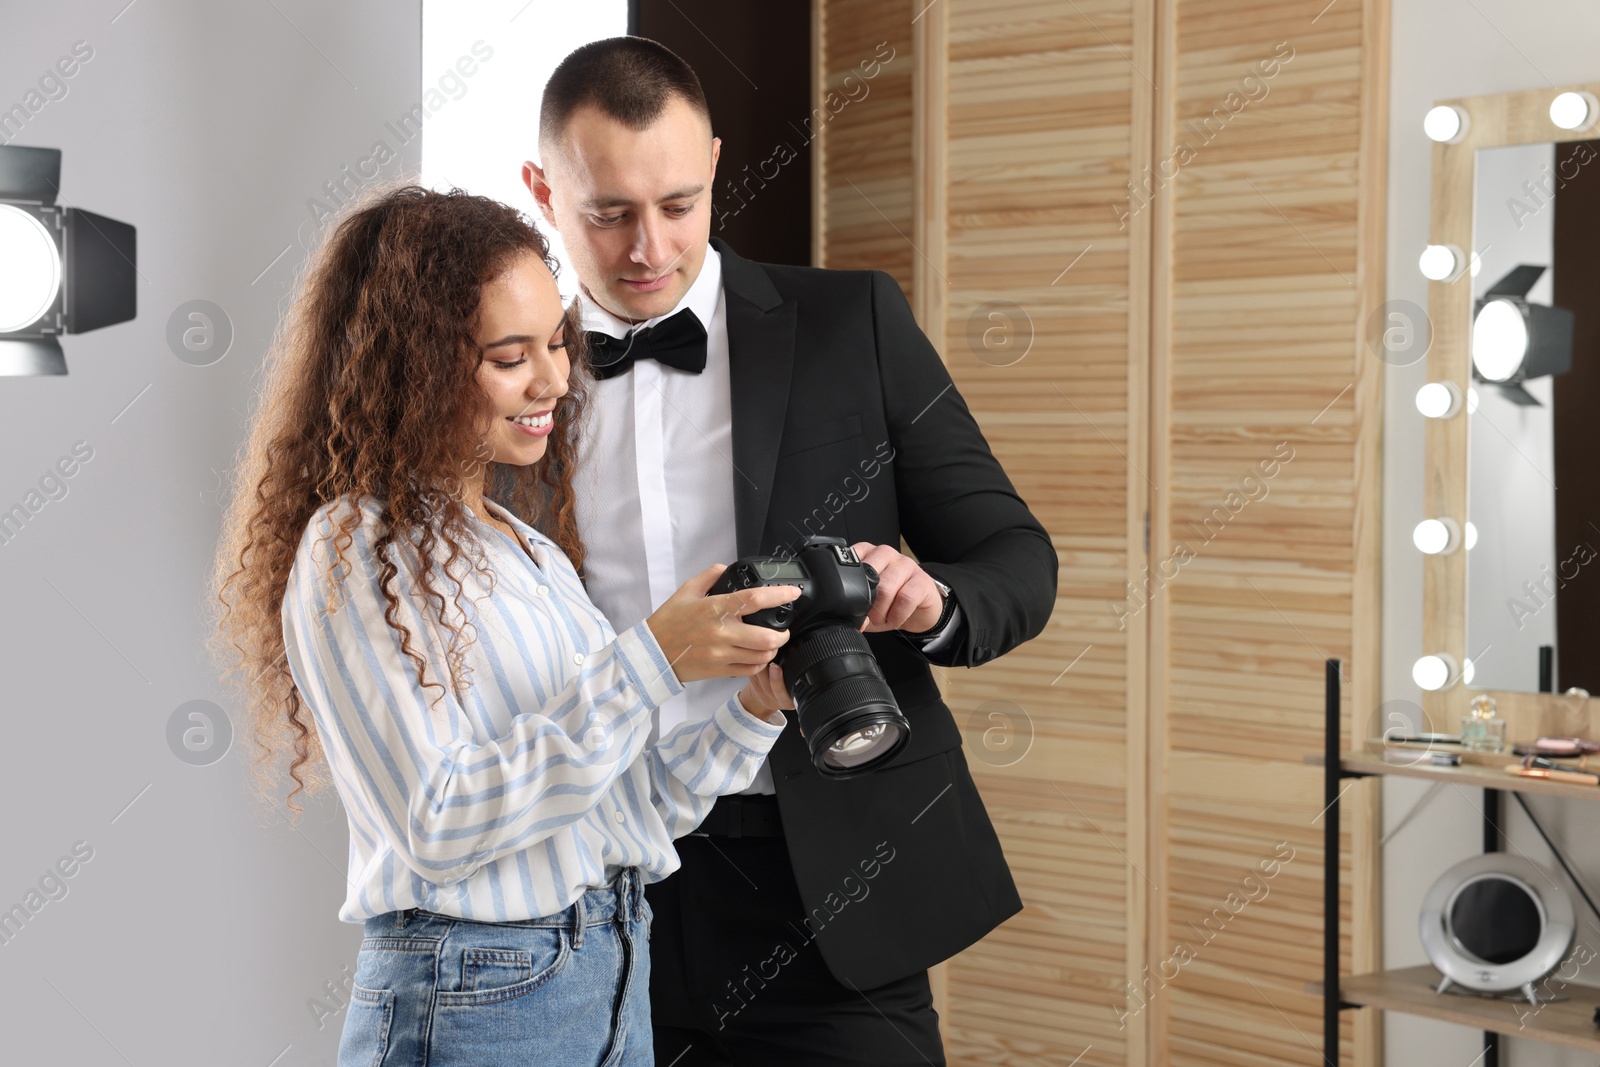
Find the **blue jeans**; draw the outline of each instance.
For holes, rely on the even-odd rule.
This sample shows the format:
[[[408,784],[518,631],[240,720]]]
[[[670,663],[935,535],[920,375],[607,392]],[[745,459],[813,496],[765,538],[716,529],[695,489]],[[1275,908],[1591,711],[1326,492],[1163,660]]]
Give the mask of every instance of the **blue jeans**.
[[[500,923],[470,921],[413,908],[367,919],[338,1052],[338,1067],[490,1067],[533,1064],[578,1067],[650,1067],[654,1063],[649,1005],[649,914],[637,869],[627,869],[606,889],[592,889],[562,913],[537,919]]]

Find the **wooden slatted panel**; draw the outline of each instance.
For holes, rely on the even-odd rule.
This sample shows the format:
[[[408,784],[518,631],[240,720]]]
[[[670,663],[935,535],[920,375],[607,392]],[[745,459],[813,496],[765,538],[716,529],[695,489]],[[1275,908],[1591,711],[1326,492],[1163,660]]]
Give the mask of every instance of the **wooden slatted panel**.
[[[1165,823],[1151,829],[1164,851],[1155,867],[1165,891],[1151,930],[1157,945],[1187,944],[1194,956],[1153,1001],[1159,1031],[1153,1061],[1181,1065],[1319,1064],[1322,1002],[1303,990],[1321,975],[1321,774],[1300,761],[1322,745],[1322,660],[1338,656],[1364,692],[1375,692],[1377,662],[1352,622],[1367,605],[1366,495],[1376,493],[1368,460],[1374,358],[1361,349],[1360,324],[1375,293],[1370,188],[1361,153],[1372,141],[1370,6],[1321,0],[1168,0],[1172,144],[1181,170],[1154,198],[1171,227],[1156,299],[1167,296],[1169,347],[1157,357],[1166,402],[1155,411],[1156,471],[1162,494],[1152,552],[1156,560],[1190,556],[1156,595],[1157,648],[1151,688],[1166,757],[1153,782]],[[1346,974],[1351,966],[1349,892],[1342,910]],[[1356,1062],[1350,1016],[1345,1017],[1342,1061]],[[1293,858],[1265,878],[1260,866],[1290,850]],[[1346,879],[1354,835],[1345,824]]]
[[[1298,761],[1320,747],[1321,657],[1346,657],[1359,703],[1376,704],[1376,376],[1358,362],[1358,326],[1381,289],[1383,0],[1276,4],[1178,0],[940,0],[818,0],[823,84],[850,67],[867,43],[892,39],[917,98],[886,92],[832,126],[819,188],[819,243],[825,265],[888,268],[901,282],[943,348],[955,379],[1021,491],[1053,534],[1063,569],[1056,614],[1042,638],[994,665],[940,679],[968,730],[967,751],[1026,901],[1024,913],[950,965],[944,1027],[952,1064],[1316,1063],[1319,1004],[1301,991],[1320,961],[1320,779]],[[1182,184],[1119,225],[1115,203],[1152,160],[1152,122],[1199,117],[1221,103],[1250,65],[1290,38],[1296,58],[1183,169]],[[992,300],[1021,306],[1003,326],[1032,332],[1032,349],[1011,367],[984,360],[969,340],[974,312]],[[1196,947],[1177,979],[1131,992],[1194,922],[1202,930],[1239,890],[1258,896]],[[1179,575],[1119,627],[1112,605],[1184,536],[1197,551]],[[1258,499],[1230,506],[1226,494],[1281,442],[1295,450]],[[1373,868],[1364,863],[1342,919],[1372,920]],[[1359,805],[1352,789],[1353,843],[1371,848],[1372,808]],[[920,156],[906,158],[896,122],[922,123]],[[908,24],[924,19],[914,38],[940,51],[910,57]],[[1000,700],[1016,705],[1011,724],[985,716]],[[1032,732],[1028,754],[1012,763],[1017,728]],[[1141,521],[1146,503],[1155,505],[1147,558]],[[1242,880],[1276,857],[1271,879]]]
[[[817,121],[821,129],[820,264],[837,269],[880,269],[894,275],[910,298],[916,254],[909,237],[913,229],[912,95],[913,53],[910,3],[879,0],[815,0],[824,6],[820,19],[822,76],[819,94],[826,119]],[[861,63],[879,61],[875,78],[863,81]],[[878,51],[884,41],[890,50]]]
[[[1025,911],[950,964],[946,1045],[952,1064],[1126,1064],[1139,1022],[1118,1020],[1133,938],[1141,924],[1129,902],[1130,856],[1143,846],[1128,828],[1129,631],[1119,629],[1108,605],[1121,599],[1129,570],[1130,492],[1142,493],[1143,480],[1129,464],[1144,430],[1130,408],[1130,237],[1106,206],[1124,183],[1139,134],[1134,124],[1134,15],[1128,0],[948,0],[945,348],[953,376],[1020,492],[1053,535],[1061,564],[1057,606],[1044,635],[989,667],[945,674],[947,698],[967,726],[967,756],[1003,840]],[[1021,709],[1013,729],[1032,732],[1032,748],[1018,760],[1004,722],[985,711],[993,700]],[[1033,338],[1025,357],[977,342],[987,328]],[[1001,300],[1021,309],[992,319],[981,306]]]

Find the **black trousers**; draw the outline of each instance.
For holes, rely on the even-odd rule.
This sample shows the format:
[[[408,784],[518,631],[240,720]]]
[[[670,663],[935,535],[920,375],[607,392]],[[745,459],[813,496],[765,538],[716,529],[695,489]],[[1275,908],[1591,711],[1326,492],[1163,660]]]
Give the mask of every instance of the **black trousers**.
[[[835,979],[828,969],[803,922],[804,914],[783,837],[690,836],[676,841],[683,867],[668,879],[645,887],[654,916],[651,937],[651,994],[655,1055],[658,1067],[820,1067],[826,1065],[941,1067],[946,1063],[926,972],[876,988],[857,991]]]

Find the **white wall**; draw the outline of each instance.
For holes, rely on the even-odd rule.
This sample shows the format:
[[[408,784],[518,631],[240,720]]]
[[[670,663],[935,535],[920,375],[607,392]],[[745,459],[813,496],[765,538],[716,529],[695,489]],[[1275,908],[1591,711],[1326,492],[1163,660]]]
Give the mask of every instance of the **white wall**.
[[[1389,201],[1388,297],[1426,305],[1426,284],[1416,269],[1417,256],[1428,241],[1431,146],[1421,132],[1421,117],[1437,99],[1600,80],[1600,7],[1589,0],[1472,0],[1393,0]],[[1426,378],[1424,363],[1387,371],[1385,416],[1384,633],[1384,700],[1418,700],[1420,695],[1410,678],[1410,665],[1423,651],[1420,638],[1421,566],[1409,532],[1423,516],[1423,426],[1412,400]],[[1481,794],[1445,789],[1395,835],[1384,851],[1384,942],[1386,967],[1425,963],[1417,937],[1417,912],[1428,887],[1449,865],[1479,851],[1481,844]],[[1480,1032],[1391,1012],[1387,1018],[1387,1062],[1395,1067],[1472,1064],[1483,1050]],[[1593,891],[1600,888],[1600,824],[1589,806],[1534,797],[1531,804]],[[1507,1042],[1508,1061],[1517,1067],[1592,1064],[1593,1058],[1515,1039]],[[1385,825],[1394,828],[1427,787],[1393,778],[1384,780]],[[1552,871],[1558,870],[1524,818],[1508,803],[1511,846]],[[1590,948],[1600,946],[1600,931],[1579,900],[1580,936]],[[1593,964],[1582,980],[1600,983]]]
[[[6,761],[0,787],[6,830],[0,862],[0,911],[23,902],[56,861],[81,840],[93,854],[0,950],[0,1024],[7,1063],[306,1066],[333,1062],[342,1014],[319,1030],[307,1003],[353,964],[361,930],[335,918],[345,890],[345,820],[333,795],[311,809],[299,830],[251,803],[245,781],[250,745],[242,736],[210,766],[187,765],[168,747],[168,719],[189,700],[225,701],[202,647],[200,609],[219,522],[219,479],[241,438],[253,379],[312,230],[309,200],[386,138],[398,155],[385,174],[418,167],[417,143],[402,147],[384,126],[419,100],[420,14],[417,0],[274,0],[267,2],[81,0],[71,3],[6,3],[0,11],[0,109],[19,101],[78,40],[94,54],[25,124],[15,143],[63,149],[62,199],[138,226],[138,319],[67,340],[68,377],[0,378],[0,508],[22,501],[48,468],[83,440],[94,455],[0,552]],[[195,298],[218,304],[233,325],[231,351],[208,367],[181,361],[167,345],[168,316]]]

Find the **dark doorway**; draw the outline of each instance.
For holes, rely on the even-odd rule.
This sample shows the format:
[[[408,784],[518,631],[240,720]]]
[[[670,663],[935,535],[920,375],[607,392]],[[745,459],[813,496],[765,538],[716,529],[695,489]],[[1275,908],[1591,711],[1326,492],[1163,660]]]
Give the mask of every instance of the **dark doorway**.
[[[1556,492],[1555,524],[1558,692],[1574,685],[1600,695],[1600,451],[1595,438],[1596,412],[1600,410],[1600,254],[1600,140],[1556,144],[1553,273],[1553,304],[1575,312],[1572,370],[1556,378],[1553,390],[1553,434]]]
[[[715,190],[711,234],[727,241],[741,256],[758,261],[802,265],[811,264],[812,198],[812,155],[805,120],[811,115],[811,4],[805,0],[753,3],[748,0],[631,0],[629,32],[660,42],[688,62],[698,75],[710,106],[714,134],[722,140]]]

